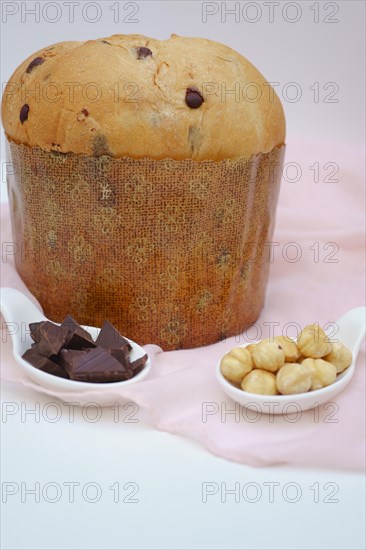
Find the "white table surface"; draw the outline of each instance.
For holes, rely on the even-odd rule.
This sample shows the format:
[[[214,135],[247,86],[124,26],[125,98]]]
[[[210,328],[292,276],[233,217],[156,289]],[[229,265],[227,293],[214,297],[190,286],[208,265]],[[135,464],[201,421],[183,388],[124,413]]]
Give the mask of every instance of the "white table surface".
[[[1,417],[1,473],[2,489],[18,488],[18,492],[2,503],[1,545],[4,550],[17,549],[252,549],[353,550],[365,548],[364,530],[365,494],[364,476],[359,473],[277,467],[258,469],[220,459],[188,440],[153,429],[140,411],[137,423],[114,422],[112,411],[104,410],[101,420],[93,424],[83,418],[81,410],[75,409],[75,422],[70,422],[67,408],[63,406],[60,420],[54,424],[41,414],[45,411],[52,415],[52,407],[44,408],[52,400],[35,392],[2,384],[2,405],[16,414]],[[331,3],[301,2],[303,15],[299,24],[288,24],[283,20],[281,7],[276,8],[276,22],[270,23],[265,6],[259,24],[236,23],[232,16],[223,24],[219,14],[202,23],[200,2],[175,2],[139,2],[138,23],[124,26],[120,22],[113,24],[111,2],[102,2],[103,16],[96,26],[80,18],[81,7],[77,7],[75,23],[70,25],[65,18],[66,6],[59,24],[50,24],[43,19],[37,24],[30,15],[25,25],[21,23],[19,14],[9,17],[2,29],[4,47],[2,57],[3,80],[7,80],[17,64],[32,52],[51,42],[106,36],[120,32],[138,33],[165,38],[171,33],[212,38],[228,44],[244,53],[266,76],[269,81],[279,81],[281,91],[287,82],[298,81],[303,91],[302,100],[296,103],[285,101],[289,144],[296,136],[354,143],[364,139],[363,99],[364,95],[363,47],[364,41],[364,2],[346,2]],[[253,493],[235,503],[235,495],[227,495],[227,502],[221,502],[220,490],[202,503],[202,486],[204,482],[212,483],[211,488],[219,488],[223,482],[229,490],[239,483],[240,490],[251,483],[262,491],[262,497],[256,502],[248,502]],[[317,83],[322,87],[335,79],[340,91],[340,101],[331,105],[314,102],[310,87]],[[22,494],[21,483],[27,490],[39,482],[40,492],[51,483],[62,492],[57,503],[48,502],[54,494],[51,490],[37,503],[31,494]],[[87,483],[93,483],[102,491],[98,503],[87,502],[81,494]],[[287,502],[282,493],[288,483],[299,486],[302,494],[297,502]],[[123,489],[126,483],[138,483],[137,503],[122,501],[134,486]],[[39,423],[29,413],[22,422],[21,411],[35,407],[38,402],[41,411]],[[117,482],[121,489],[120,502],[115,503],[109,487]],[[339,22],[333,26],[323,21],[335,8]],[[69,502],[68,486],[70,482],[76,482],[74,503]],[[1,200],[6,200],[6,189],[2,162]],[[339,488],[334,498],[339,502],[327,502],[333,486]],[[314,5],[319,5],[320,22],[313,22]],[[276,482],[273,503],[269,498],[269,485]],[[315,502],[314,488],[319,486],[319,502]],[[10,354],[9,343],[3,346],[2,354]],[[5,139],[1,136],[2,152]]]
[[[363,475],[359,473],[293,468],[284,466],[258,469],[220,459],[188,440],[155,430],[141,410],[135,415],[137,423],[126,422],[126,411],[121,410],[119,422],[110,409],[101,409],[102,417],[96,422],[89,421],[96,410],[75,408],[74,421],[69,408],[55,399],[29,389],[2,384],[1,452],[2,456],[2,548],[7,549],[201,549],[365,549],[364,533],[365,491]],[[2,361],[11,353],[10,342],[2,345]],[[228,491],[238,486],[238,495],[227,493],[226,502],[222,482]],[[74,499],[70,498],[70,483],[74,483]],[[32,409],[40,412],[35,414],[27,412]],[[36,488],[38,497],[30,492]]]

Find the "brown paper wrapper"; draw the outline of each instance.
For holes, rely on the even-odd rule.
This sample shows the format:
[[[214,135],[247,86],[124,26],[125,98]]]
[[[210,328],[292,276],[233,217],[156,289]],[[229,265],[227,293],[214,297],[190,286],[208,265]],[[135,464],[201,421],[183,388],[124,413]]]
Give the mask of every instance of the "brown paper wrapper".
[[[25,283],[41,304],[47,317],[58,323],[70,312],[81,324],[101,326],[103,319],[108,319],[130,338],[142,344],[155,343],[168,350],[206,345],[239,333],[256,320],[263,305],[269,269],[269,242],[272,236],[285,147],[247,159],[221,161],[163,160],[101,157],[47,152],[10,142],[8,147],[14,173],[8,177],[13,235],[16,246],[16,268]]]

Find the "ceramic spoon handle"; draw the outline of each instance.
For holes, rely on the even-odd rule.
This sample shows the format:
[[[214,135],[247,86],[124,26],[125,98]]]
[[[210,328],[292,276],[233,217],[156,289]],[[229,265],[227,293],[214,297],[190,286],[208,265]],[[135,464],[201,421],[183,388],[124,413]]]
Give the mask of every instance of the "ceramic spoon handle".
[[[332,338],[338,339],[348,347],[352,352],[354,357],[356,357],[363,339],[365,337],[366,325],[366,307],[358,307],[349,311],[340,318],[337,322],[337,333]]]
[[[29,298],[19,291],[13,288],[3,287],[0,292],[0,308],[6,322],[9,326],[8,329],[10,334],[16,334],[16,330],[28,330],[28,324],[32,322],[38,322],[44,320],[45,316]]]

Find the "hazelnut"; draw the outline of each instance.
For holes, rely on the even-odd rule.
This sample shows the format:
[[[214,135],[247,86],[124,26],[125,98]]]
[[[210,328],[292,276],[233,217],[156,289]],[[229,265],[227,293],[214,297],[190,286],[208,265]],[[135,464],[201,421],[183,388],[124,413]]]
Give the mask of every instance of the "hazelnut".
[[[276,376],[276,382],[278,390],[280,393],[285,395],[303,393],[310,390],[312,383],[311,372],[309,367],[303,364],[293,363],[286,363],[278,372]]]
[[[300,355],[296,342],[290,338],[286,336],[276,336],[274,339],[282,348],[285,354],[285,362],[296,362]]]
[[[265,395],[277,395],[276,378],[274,374],[265,370],[258,369],[254,369],[248,374],[244,378],[241,383],[241,388],[245,391],[251,393]]]
[[[250,350],[250,353],[254,353],[253,352],[255,348],[256,344],[250,344],[246,346],[246,348],[249,352]]]
[[[352,361],[352,354],[350,350],[345,346],[341,343],[333,343],[331,352],[322,359],[329,362],[333,364],[336,368],[338,374],[342,372],[351,365]]]
[[[233,349],[229,352],[222,358],[220,366],[222,374],[230,381],[236,383],[240,383],[245,375],[246,375],[251,371],[253,367],[253,363],[251,354],[246,348],[242,347],[238,347]]]
[[[332,348],[331,344],[322,328],[315,324],[306,326],[304,329],[303,329],[298,337],[297,344],[300,353],[306,357],[316,358],[320,358],[330,353]]]
[[[271,372],[277,372],[279,368],[283,366],[285,362],[285,354],[281,346],[275,341],[271,341],[268,339],[264,339],[255,345],[255,347],[252,353],[254,363],[256,368],[267,370]]]
[[[316,359],[308,358],[303,361],[301,365],[304,366],[310,370],[311,378],[312,382],[311,386],[311,390],[315,390],[320,389],[333,383],[336,379],[337,374],[337,370],[335,366],[328,362],[322,359]]]

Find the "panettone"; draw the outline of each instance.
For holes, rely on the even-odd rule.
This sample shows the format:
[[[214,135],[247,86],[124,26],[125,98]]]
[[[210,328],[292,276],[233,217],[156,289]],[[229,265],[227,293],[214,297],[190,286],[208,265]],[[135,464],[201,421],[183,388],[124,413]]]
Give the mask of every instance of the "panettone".
[[[84,324],[99,325],[106,317],[129,337],[142,343],[154,342],[166,349],[204,345],[238,332],[257,319],[263,304],[269,265],[267,245],[272,236],[284,152],[285,124],[282,106],[273,89],[253,65],[231,48],[210,40],[175,36],[161,41],[138,35],[115,35],[108,38],[81,42],[63,42],[40,50],[24,61],[13,74],[3,94],[2,117],[14,171],[8,180],[14,239],[21,251],[16,258],[17,270],[51,319],[59,322],[69,312]]]
[[[245,157],[268,152],[285,142],[285,125],[282,107],[278,97],[256,68],[243,57],[227,46],[206,39],[175,36],[161,41],[138,35],[116,35],[109,38],[82,42],[63,42],[34,53],[18,67],[5,89],[3,107],[3,121],[5,132],[11,140],[48,151],[83,153],[90,155],[108,154],[114,157],[191,159],[216,161]],[[199,108],[190,108],[185,101],[187,89],[196,89],[205,99]],[[21,122],[20,114],[24,105],[28,105],[27,119]]]

